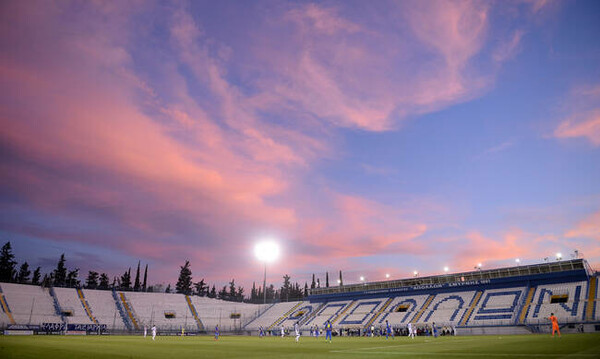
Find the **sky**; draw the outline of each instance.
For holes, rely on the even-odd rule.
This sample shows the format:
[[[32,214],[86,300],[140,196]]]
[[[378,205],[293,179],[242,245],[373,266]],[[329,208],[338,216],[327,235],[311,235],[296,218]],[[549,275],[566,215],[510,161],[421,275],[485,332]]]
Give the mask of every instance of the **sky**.
[[[558,251],[568,260],[576,249],[596,270],[600,267],[600,1],[174,1],[7,1],[0,2],[0,242],[10,241],[17,259],[50,271],[64,252],[68,267],[119,275],[139,262],[149,265],[149,283],[175,283],[181,265],[189,259],[194,278],[221,286],[232,279],[249,289],[253,281],[262,282],[263,266],[253,255],[254,244],[268,238],[281,245],[281,258],[267,267],[268,282],[280,287],[284,273],[302,284],[315,273],[322,283],[327,271],[333,283],[341,269],[345,283],[355,283],[362,274],[369,281],[410,277],[415,269],[424,275],[473,270],[478,263],[493,268],[554,259]]]

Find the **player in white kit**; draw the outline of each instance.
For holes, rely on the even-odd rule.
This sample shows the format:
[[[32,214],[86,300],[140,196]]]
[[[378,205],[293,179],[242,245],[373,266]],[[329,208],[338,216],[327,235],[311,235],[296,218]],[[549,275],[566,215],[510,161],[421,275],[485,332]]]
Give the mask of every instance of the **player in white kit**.
[[[156,334],[156,327],[154,324],[151,329],[152,333],[152,340],[155,340]]]
[[[298,323],[296,322],[294,326],[296,336],[295,341],[298,342],[300,337],[300,332]]]
[[[147,328],[145,324],[144,326],[144,338],[146,338],[147,334]]]
[[[413,327],[412,323],[409,322],[408,325],[408,336],[412,338],[413,339],[414,339],[415,333],[415,329]]]
[[[284,327],[285,326],[281,325],[281,337],[283,338],[285,335]]]

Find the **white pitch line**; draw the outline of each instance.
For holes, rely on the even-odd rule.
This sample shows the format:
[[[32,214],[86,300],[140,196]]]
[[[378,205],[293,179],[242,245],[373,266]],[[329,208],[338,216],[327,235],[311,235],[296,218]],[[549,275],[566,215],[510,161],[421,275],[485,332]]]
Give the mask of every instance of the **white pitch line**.
[[[483,353],[461,352],[391,352],[383,351],[373,352],[361,351],[339,350],[334,350],[330,353],[362,354],[361,355],[367,354],[376,355],[384,354],[393,355],[416,355],[445,356],[457,356],[461,357],[470,356],[481,356],[504,357],[563,357],[567,356],[576,358],[577,357],[598,357],[598,354],[576,353],[564,353],[560,354],[556,353],[541,354],[531,353]]]
[[[351,349],[339,350],[335,352],[360,351],[378,349],[384,349],[398,347],[404,347],[418,345],[428,345],[426,346],[445,344],[449,344],[449,342],[435,342],[426,340],[422,342],[414,342],[396,345],[390,345],[374,347],[355,348]],[[462,343],[470,341],[475,341],[480,339],[475,339],[472,338],[470,339],[454,340],[450,343]]]

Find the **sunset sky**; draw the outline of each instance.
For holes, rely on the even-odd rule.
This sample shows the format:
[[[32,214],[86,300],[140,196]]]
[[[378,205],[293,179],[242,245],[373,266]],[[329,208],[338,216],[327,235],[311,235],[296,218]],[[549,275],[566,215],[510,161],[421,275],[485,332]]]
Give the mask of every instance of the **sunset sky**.
[[[204,279],[218,287],[233,278],[249,291],[252,281],[262,282],[262,264],[253,256],[253,247],[260,239],[273,238],[282,245],[282,257],[268,269],[269,281],[280,287],[284,273],[303,284],[315,273],[323,282],[327,270],[333,280],[342,269],[346,283],[356,282],[361,274],[369,281],[408,277],[416,269],[423,275],[440,273],[445,265],[453,272],[471,270],[479,261],[487,268],[537,262],[561,252],[566,259],[577,248],[596,269],[600,268],[600,1],[205,1],[6,1],[0,2],[0,243],[11,241],[17,259],[50,271],[64,252],[68,268],[80,268],[83,278],[89,269],[119,275],[139,261],[149,264],[149,283],[175,283],[181,264],[190,259],[194,280]]]

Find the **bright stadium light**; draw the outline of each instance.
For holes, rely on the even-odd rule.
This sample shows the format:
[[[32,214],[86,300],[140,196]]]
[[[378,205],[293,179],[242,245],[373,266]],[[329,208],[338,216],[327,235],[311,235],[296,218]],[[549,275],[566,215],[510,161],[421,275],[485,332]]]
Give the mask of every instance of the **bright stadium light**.
[[[413,271],[413,276],[416,277],[419,275],[418,271],[414,270],[416,271]]]
[[[274,262],[279,256],[280,251],[279,250],[279,246],[273,241],[263,241],[265,242],[260,242],[255,245],[254,250],[255,255],[259,261],[263,262],[268,263]]]
[[[264,241],[256,244],[254,248],[254,253],[256,257],[259,261],[264,262],[264,279],[263,283],[264,303],[266,303],[266,273],[267,263],[271,263],[275,261],[279,256],[280,252],[279,247],[277,243],[273,241]]]
[[[337,281],[338,285],[342,284],[341,283],[341,281],[339,278]]]
[[[556,252],[556,258],[557,260],[561,260],[562,258],[562,253],[558,252],[557,254]]]
[[[516,258],[515,261],[516,263],[520,263],[521,260],[518,258]]]
[[[389,273],[385,275],[386,279],[389,279],[390,278],[390,274]]]
[[[361,282],[364,282],[365,281],[365,277],[364,276],[360,276],[360,278],[359,278]]]
[[[446,271],[446,274],[449,270],[449,267],[445,266],[443,269],[445,273]]]

